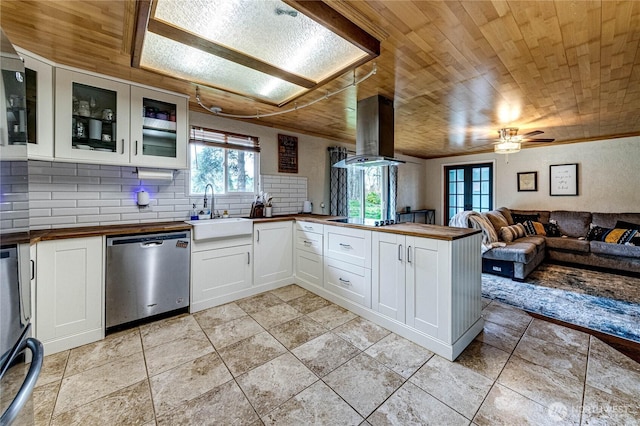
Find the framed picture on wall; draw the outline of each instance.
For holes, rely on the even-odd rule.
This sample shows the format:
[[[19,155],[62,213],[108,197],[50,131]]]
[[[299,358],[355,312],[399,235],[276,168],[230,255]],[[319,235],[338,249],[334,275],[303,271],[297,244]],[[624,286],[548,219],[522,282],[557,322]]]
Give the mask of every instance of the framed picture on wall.
[[[517,183],[519,192],[530,191],[538,191],[537,184],[537,172],[518,172],[517,175]]]
[[[550,196],[578,196],[578,163],[568,164],[550,165]]]
[[[293,136],[278,134],[278,173],[298,173],[298,137]]]

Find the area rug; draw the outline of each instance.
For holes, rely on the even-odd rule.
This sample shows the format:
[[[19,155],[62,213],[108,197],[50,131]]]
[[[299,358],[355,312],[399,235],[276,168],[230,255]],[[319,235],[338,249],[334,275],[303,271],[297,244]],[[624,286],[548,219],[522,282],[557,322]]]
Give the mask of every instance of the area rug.
[[[539,266],[523,283],[490,274],[482,274],[482,291],[483,297],[503,302],[521,309],[594,330],[635,341],[640,343],[640,300],[637,293],[640,288],[640,279],[612,274],[603,273],[558,265],[547,264]],[[624,293],[628,286],[635,286],[630,293]]]

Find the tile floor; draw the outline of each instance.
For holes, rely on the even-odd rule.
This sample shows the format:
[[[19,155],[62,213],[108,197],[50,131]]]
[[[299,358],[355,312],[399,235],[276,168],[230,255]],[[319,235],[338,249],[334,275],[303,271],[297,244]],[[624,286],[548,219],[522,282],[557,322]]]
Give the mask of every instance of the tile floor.
[[[36,424],[68,425],[113,424],[167,425],[182,424],[197,425],[212,424],[345,425],[430,424],[440,425],[537,424],[638,424],[640,417],[640,365],[586,334],[529,317],[526,313],[496,302],[484,301],[485,329],[455,362],[450,362],[394,334],[299,287],[293,285],[191,315],[170,318],[108,336],[105,340],[47,357],[34,396]]]

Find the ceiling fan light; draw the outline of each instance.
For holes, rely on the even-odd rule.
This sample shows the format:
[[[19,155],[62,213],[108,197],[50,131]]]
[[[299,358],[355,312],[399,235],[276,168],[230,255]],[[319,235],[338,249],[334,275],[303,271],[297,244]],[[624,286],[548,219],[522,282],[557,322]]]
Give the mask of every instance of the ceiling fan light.
[[[507,154],[519,152],[521,150],[521,146],[520,142],[504,141],[506,142],[501,142],[494,145],[494,152],[500,154]]]

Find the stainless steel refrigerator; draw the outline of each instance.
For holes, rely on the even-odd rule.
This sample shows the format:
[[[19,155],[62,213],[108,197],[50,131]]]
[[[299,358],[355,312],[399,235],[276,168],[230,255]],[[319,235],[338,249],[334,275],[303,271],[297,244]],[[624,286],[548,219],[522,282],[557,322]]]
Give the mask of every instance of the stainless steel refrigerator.
[[[30,285],[28,175],[26,127],[27,107],[25,92],[25,70],[21,61],[0,27],[1,52],[0,61],[1,68],[0,89],[0,414],[0,426],[11,425],[34,424],[31,395],[42,366],[44,352],[42,344],[31,336],[31,290]]]

